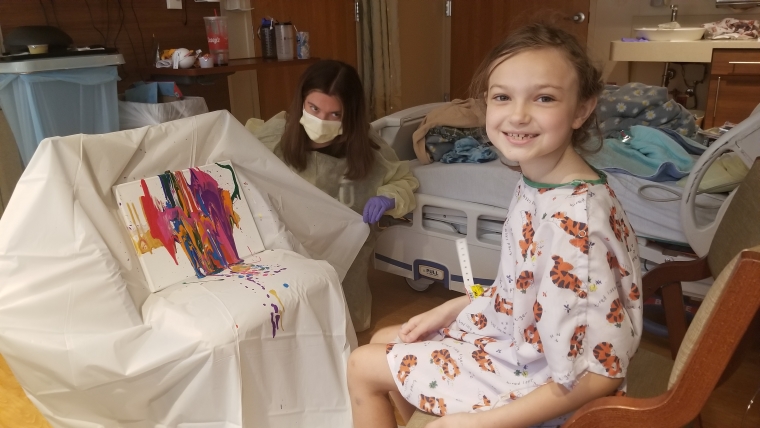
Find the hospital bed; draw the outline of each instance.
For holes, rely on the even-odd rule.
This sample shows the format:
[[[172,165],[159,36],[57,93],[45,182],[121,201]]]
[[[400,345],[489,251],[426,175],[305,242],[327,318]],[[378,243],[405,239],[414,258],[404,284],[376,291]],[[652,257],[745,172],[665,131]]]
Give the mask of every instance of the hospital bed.
[[[434,281],[439,281],[447,288],[464,292],[463,280],[455,247],[455,240],[464,237],[467,241],[476,283],[487,285],[493,283],[498,267],[502,227],[514,187],[520,178],[519,172],[498,160],[481,164],[420,164],[413,151],[412,135],[426,114],[442,103],[433,103],[407,109],[374,121],[372,126],[396,152],[401,160],[409,160],[413,172],[420,182],[416,208],[406,221],[395,221],[380,234],[375,248],[374,265],[376,269],[405,277],[411,287],[420,291],[427,289]],[[748,167],[760,153],[760,113],[757,108],[750,117],[714,142],[697,161],[683,189],[672,182],[656,183],[661,186],[638,191],[643,186],[655,183],[626,174],[607,173],[609,183],[621,202],[638,237],[643,270],[648,271],[658,264],[673,260],[690,260],[706,254],[716,226],[732,194],[697,194],[698,186],[708,167],[721,155],[729,151],[736,152]],[[684,294],[699,298],[706,294],[710,282],[693,282],[683,284]],[[651,199],[669,199],[667,202],[655,202]],[[674,193],[683,197],[673,199]]]

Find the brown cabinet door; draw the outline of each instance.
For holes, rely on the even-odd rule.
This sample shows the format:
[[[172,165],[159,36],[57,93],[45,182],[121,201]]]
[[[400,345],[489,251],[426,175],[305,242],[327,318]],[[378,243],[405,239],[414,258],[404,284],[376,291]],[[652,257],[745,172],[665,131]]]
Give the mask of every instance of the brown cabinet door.
[[[310,55],[322,59],[332,59],[341,60],[357,68],[357,39],[353,0],[257,0],[252,15],[254,31],[260,26],[262,17],[272,17],[281,22],[291,21],[299,31],[308,31],[310,39]],[[291,67],[271,68],[258,70],[258,86],[261,117],[266,120],[275,114],[287,109],[294,95],[300,77],[308,65],[296,65]],[[259,56],[261,51],[261,45],[257,37],[255,48]]]
[[[760,76],[711,76],[703,128],[709,128],[722,125],[726,122],[738,123],[747,118],[760,102]]]
[[[452,99],[469,97],[468,89],[474,73],[479,64],[492,48],[512,31],[527,23],[538,21],[550,22],[575,35],[584,46],[587,40],[590,0],[542,0],[538,1],[492,0],[452,0],[451,43],[451,71],[450,78]]]

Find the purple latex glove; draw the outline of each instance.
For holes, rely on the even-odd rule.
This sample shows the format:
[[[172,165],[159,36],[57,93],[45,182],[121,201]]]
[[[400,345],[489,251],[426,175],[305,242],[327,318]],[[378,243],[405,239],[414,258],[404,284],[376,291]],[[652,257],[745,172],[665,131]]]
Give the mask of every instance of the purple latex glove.
[[[384,196],[375,196],[368,200],[363,210],[363,222],[370,224],[378,222],[382,216],[386,211],[395,207],[395,200]]]

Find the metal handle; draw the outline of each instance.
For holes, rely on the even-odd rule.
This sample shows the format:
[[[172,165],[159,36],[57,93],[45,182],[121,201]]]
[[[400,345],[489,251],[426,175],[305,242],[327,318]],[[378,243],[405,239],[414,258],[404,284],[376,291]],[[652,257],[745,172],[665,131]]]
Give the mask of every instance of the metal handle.
[[[719,75],[718,80],[716,90],[715,104],[714,105],[713,119],[715,119],[717,111],[717,108],[719,93],[721,78]]]
[[[576,23],[578,24],[584,22],[586,19],[586,15],[582,12],[576,13],[578,14],[573,15],[571,19]]]
[[[760,61],[730,61],[727,63],[732,64],[760,64]]]

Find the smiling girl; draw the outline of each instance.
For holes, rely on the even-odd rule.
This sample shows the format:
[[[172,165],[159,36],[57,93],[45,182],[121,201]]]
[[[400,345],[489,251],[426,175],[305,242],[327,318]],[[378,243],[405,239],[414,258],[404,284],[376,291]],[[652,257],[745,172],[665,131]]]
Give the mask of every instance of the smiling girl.
[[[396,427],[388,392],[406,419],[416,408],[442,417],[427,426],[431,428],[452,427],[515,427],[560,425],[572,412],[593,399],[623,391],[627,367],[638,346],[642,327],[642,307],[639,294],[640,270],[636,239],[622,208],[606,181],[605,175],[589,166],[578,152],[589,139],[597,97],[602,88],[599,72],[592,66],[585,51],[572,36],[556,28],[535,23],[512,34],[491,52],[479,69],[473,82],[474,94],[486,104],[486,131],[492,143],[506,158],[519,162],[523,175],[514,192],[503,231],[500,265],[494,284],[471,302],[466,295],[449,301],[400,325],[378,331],[370,344],[356,350],[349,359],[348,381],[355,427]]]

